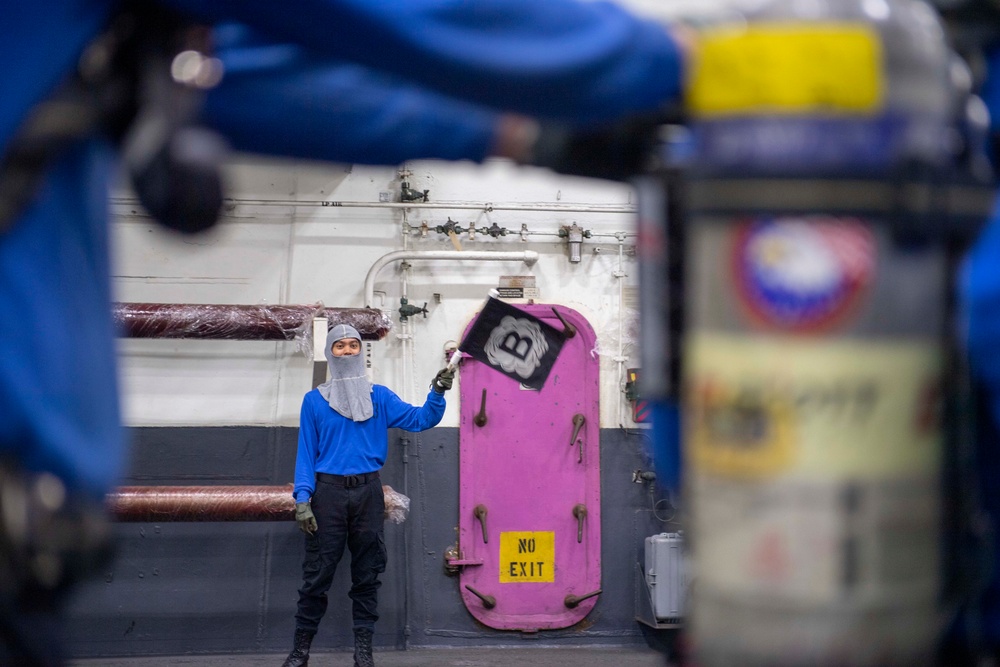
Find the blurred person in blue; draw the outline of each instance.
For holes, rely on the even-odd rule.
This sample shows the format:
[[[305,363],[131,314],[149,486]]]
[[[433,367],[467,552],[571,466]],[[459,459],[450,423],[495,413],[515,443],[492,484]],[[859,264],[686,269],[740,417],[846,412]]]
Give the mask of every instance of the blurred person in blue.
[[[370,383],[366,375],[359,331],[349,325],[337,324],[328,331],[325,352],[331,379],[306,394],[301,409],[294,491],[297,524],[306,536],[302,586],[299,590],[294,646],[282,667],[305,667],[308,663],[311,644],[328,604],[327,594],[345,547],[351,552],[351,589],[355,667],[373,667],[372,639],[378,615],[377,598],[379,575],[386,570],[386,553],[383,527],[386,507],[379,472],[385,462],[388,448],[388,429],[397,428],[413,432],[425,431],[439,424],[445,409],[444,393],[452,387],[455,368],[448,366],[435,375],[423,406],[408,405],[387,387]]]
[[[973,386],[973,411],[975,446],[973,452],[977,506],[983,513],[974,525],[977,533],[970,562],[976,571],[971,576],[974,585],[971,599],[963,611],[957,632],[949,637],[948,658],[955,665],[983,664],[982,660],[1000,661],[1000,207],[995,204],[992,216],[967,255],[959,275],[960,324],[965,343]],[[997,171],[1000,145],[1000,33],[984,46],[985,77],[979,94],[989,109],[991,122],[988,152]],[[993,12],[992,33],[1000,32],[1000,12]]]
[[[684,62],[681,45],[660,22],[642,19],[611,3],[568,0],[451,0],[309,0],[291,7],[261,0],[169,0],[130,4],[107,0],[68,0],[10,4],[0,25],[7,65],[0,105],[0,488],[0,664],[62,665],[59,617],[68,590],[107,557],[108,528],[101,502],[126,469],[127,446],[119,415],[111,299],[108,190],[117,169],[127,174],[141,202],[161,223],[186,232],[213,225],[222,202],[221,163],[226,144],[237,151],[365,164],[393,164],[419,158],[483,160],[493,154],[586,176],[624,178],[640,167],[648,137],[635,131],[635,122],[679,97]]]
[[[956,277],[958,310],[957,333],[964,349],[971,391],[970,399],[958,417],[968,421],[963,432],[971,435],[971,447],[962,453],[963,466],[961,495],[965,500],[951,504],[954,510],[968,512],[969,516],[959,519],[966,531],[958,537],[960,597],[961,607],[955,621],[943,640],[936,664],[952,667],[969,667],[1000,664],[1000,199],[997,199],[992,214],[965,255]],[[989,128],[982,148],[991,161],[994,181],[1000,170],[1000,6],[988,0],[966,0],[958,2],[931,1],[943,15],[955,48],[970,64],[978,82],[974,90],[989,111]]]

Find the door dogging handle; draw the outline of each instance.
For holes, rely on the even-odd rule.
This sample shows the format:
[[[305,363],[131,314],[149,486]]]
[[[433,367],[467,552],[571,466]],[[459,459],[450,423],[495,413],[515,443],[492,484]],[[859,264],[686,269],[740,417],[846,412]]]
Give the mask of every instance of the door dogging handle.
[[[483,540],[484,544],[488,543],[487,523],[486,519],[488,511],[484,505],[480,504],[474,508],[474,516],[481,522]]]
[[[469,585],[465,585],[465,588],[481,600],[485,608],[490,609],[494,608],[496,605],[496,600],[494,596],[484,594]]]
[[[555,315],[559,320],[563,327],[563,334],[567,339],[575,337],[577,331],[575,326],[571,324],[553,307],[552,310]]]
[[[571,447],[576,444],[577,437],[586,421],[585,417],[582,413],[578,413],[573,416],[572,421],[574,427],[570,442]]]
[[[596,596],[602,594],[602,589],[598,589],[594,591],[581,596],[567,595],[564,601],[565,606],[571,609],[577,607],[582,602],[588,599]]]
[[[587,516],[587,507],[583,504],[578,504],[574,506],[572,513],[577,518],[578,524],[578,543],[582,543],[583,531],[584,522]]]
[[[574,427],[572,437],[571,435],[570,448],[577,444],[579,434],[586,421],[586,417],[581,413],[578,413],[573,416],[572,421]],[[579,449],[578,462],[582,462],[583,450],[583,441],[579,440]]]
[[[487,390],[484,388],[482,391],[481,404],[479,412],[474,416],[474,424],[478,427],[484,427],[488,421],[486,413]]]

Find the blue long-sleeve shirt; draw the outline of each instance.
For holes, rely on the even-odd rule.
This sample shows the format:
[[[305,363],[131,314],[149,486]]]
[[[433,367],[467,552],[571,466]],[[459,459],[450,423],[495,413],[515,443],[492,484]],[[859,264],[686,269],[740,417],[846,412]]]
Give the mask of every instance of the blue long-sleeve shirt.
[[[383,385],[372,385],[373,417],[361,422],[356,422],[337,413],[316,388],[305,395],[301,409],[293,494],[297,502],[306,502],[315,491],[315,476],[317,472],[342,475],[362,474],[379,470],[385,463],[388,445],[388,428],[397,428],[417,433],[431,428],[440,422],[445,410],[445,397],[432,389],[428,394],[425,403],[419,407],[408,404]]]

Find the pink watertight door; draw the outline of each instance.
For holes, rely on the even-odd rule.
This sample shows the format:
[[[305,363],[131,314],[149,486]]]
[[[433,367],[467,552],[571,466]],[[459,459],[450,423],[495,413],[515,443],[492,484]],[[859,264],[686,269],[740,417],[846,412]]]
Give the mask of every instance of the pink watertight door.
[[[582,620],[598,602],[601,585],[600,530],[599,363],[594,353],[595,335],[588,322],[576,311],[556,305],[560,315],[577,330],[575,336],[567,340],[543,389],[537,392],[466,356],[461,365],[459,558],[453,562],[461,565],[460,590],[467,609],[483,624],[498,629],[530,631],[565,628]],[[562,324],[548,305],[517,306],[561,330]]]

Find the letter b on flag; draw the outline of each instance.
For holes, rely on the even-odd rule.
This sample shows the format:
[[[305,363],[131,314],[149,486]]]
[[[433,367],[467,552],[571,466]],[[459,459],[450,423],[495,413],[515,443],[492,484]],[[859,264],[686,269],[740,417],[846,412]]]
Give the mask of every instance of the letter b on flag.
[[[541,389],[557,358],[565,339],[562,332],[533,316],[497,299],[490,298],[460,346],[461,350],[517,381],[534,389]]]

